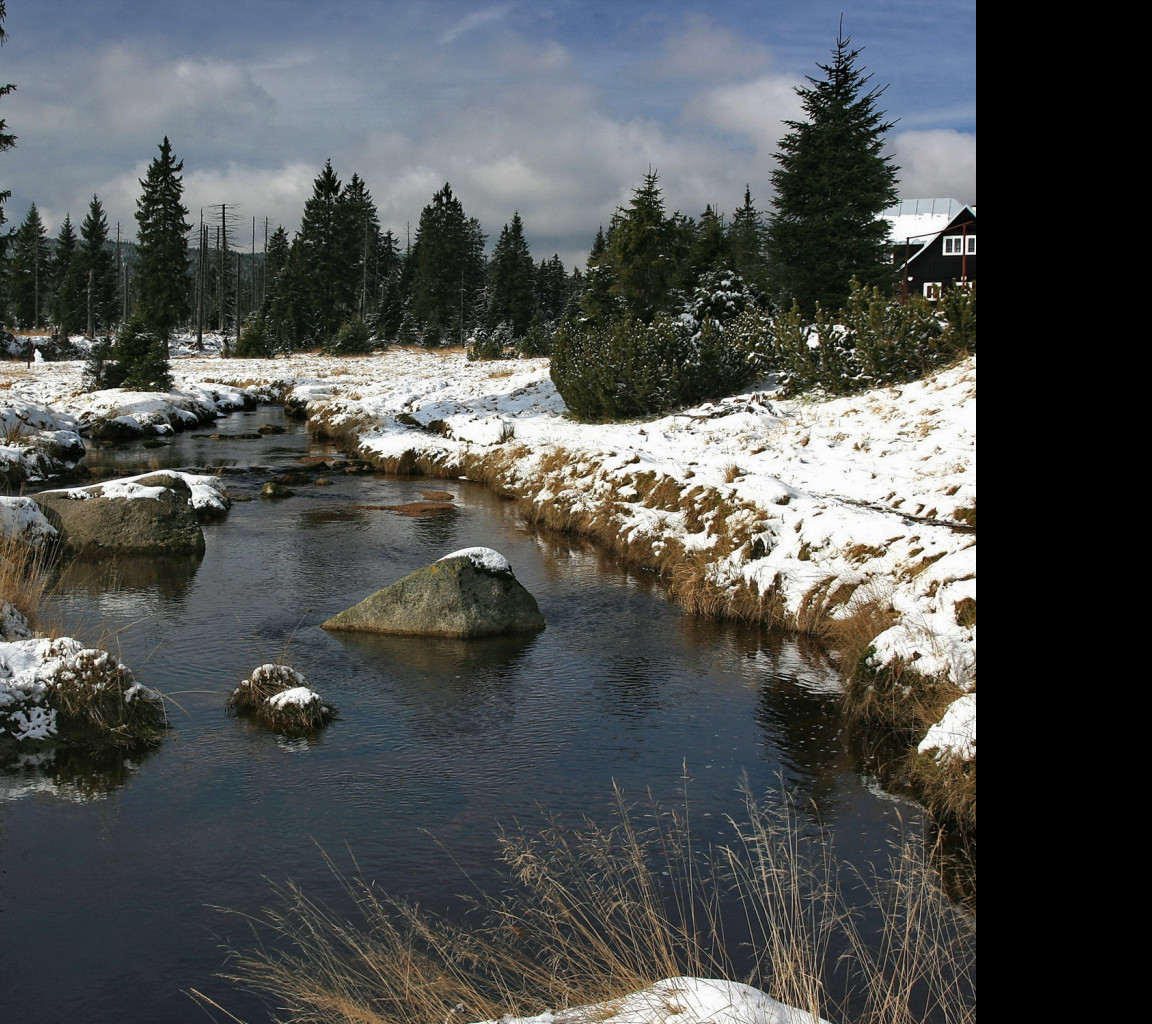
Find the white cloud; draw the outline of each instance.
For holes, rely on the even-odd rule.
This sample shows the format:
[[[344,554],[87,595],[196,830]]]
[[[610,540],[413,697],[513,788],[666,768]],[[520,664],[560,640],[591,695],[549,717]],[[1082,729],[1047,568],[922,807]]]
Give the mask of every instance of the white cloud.
[[[789,76],[768,75],[741,82],[705,90],[690,103],[685,112],[686,118],[692,123],[743,136],[762,156],[774,153],[779,140],[787,130],[782,122],[787,119],[797,120],[802,117],[801,102],[795,91],[797,80]]]
[[[900,166],[900,193],[905,198],[947,197],[971,204],[976,202],[976,134],[947,130],[909,131],[896,134],[893,140],[895,162]]]
[[[450,44],[463,35],[473,32],[486,25],[504,20],[511,11],[513,5],[503,4],[472,12],[461,19],[448,28],[441,36],[440,40],[442,44]]]

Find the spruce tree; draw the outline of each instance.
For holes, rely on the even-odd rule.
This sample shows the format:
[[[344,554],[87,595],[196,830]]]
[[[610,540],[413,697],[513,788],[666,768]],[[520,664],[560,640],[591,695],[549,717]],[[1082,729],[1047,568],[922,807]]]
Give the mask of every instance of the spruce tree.
[[[504,226],[494,248],[489,265],[489,297],[487,313],[487,326],[491,329],[502,323],[509,325],[514,339],[522,338],[531,323],[535,308],[535,286],[536,268],[523,233],[522,221],[517,210],[510,224]]]
[[[380,265],[379,254],[381,235],[378,212],[366,185],[354,172],[340,198],[340,203],[348,252],[348,286],[356,294],[355,319],[361,321],[370,320],[370,311],[375,311]]]
[[[52,318],[62,336],[66,338],[71,335],[81,333],[85,325],[86,318],[84,277],[76,233],[71,223],[70,216],[66,215],[57,236],[53,262]]]
[[[137,202],[136,218],[138,223],[135,314],[138,337],[154,336],[166,363],[168,342],[173,330],[188,317],[190,311],[187,283],[189,264],[186,236],[193,226],[185,220],[188,211],[182,204],[183,184],[182,179],[183,161],[177,162],[173,157],[169,140],[166,136],[159,147],[160,155],[152,161],[144,178],[140,182],[143,191]]]
[[[35,203],[32,203],[24,220],[13,235],[11,257],[9,263],[9,297],[12,314],[17,325],[24,328],[38,328],[44,326],[51,312],[52,278],[51,252],[46,230]]]
[[[730,257],[728,241],[723,216],[716,213],[709,204],[701,215],[699,222],[695,225],[691,247],[685,267],[681,274],[681,287],[690,291],[701,277],[730,264]]]
[[[761,213],[754,204],[750,189],[746,186],[743,203],[736,211],[727,232],[728,257],[732,268],[738,272],[744,280],[759,290],[766,292],[768,285],[766,250],[766,227]]]
[[[119,306],[117,299],[117,276],[114,258],[109,246],[107,220],[100,200],[94,195],[87,214],[81,226],[79,255],[83,285],[85,290],[85,313],[86,329],[89,337],[95,337],[97,332],[108,332],[118,318]]]
[[[305,347],[311,340],[310,303],[308,295],[308,270],[299,236],[289,242],[283,228],[279,228],[269,241],[269,283],[264,304],[269,346],[275,351],[293,351]]]
[[[329,159],[314,182],[312,195],[305,203],[297,245],[300,249],[298,268],[304,275],[294,285],[302,289],[309,305],[308,341],[325,345],[333,339],[341,324],[356,313],[359,282],[355,268],[360,250],[357,236],[358,226],[353,223],[355,212],[343,199],[344,188]]]
[[[570,290],[570,279],[558,254],[554,254],[548,261],[542,260],[537,270],[536,283],[536,303],[537,311],[546,323],[558,321],[563,314],[568,301]]]
[[[461,202],[454,195],[448,182],[422,211],[411,257],[412,264],[408,311],[416,328],[427,344],[456,342],[474,321],[475,300],[483,286],[484,261],[483,256],[484,235],[477,220],[466,218]]]
[[[876,215],[897,201],[897,169],[883,153],[885,136],[893,123],[875,105],[884,89],[867,89],[870,78],[856,63],[860,50],[850,48],[850,38],[838,37],[831,64],[817,64],[826,76],[820,80],[809,77],[810,87],[797,88],[807,120],[784,122],[791,131],[779,142],[778,167],[771,175],[776,194],[767,238],[775,296],[787,307],[795,300],[804,315],[811,315],[818,304],[825,309],[838,310],[847,299],[853,277],[868,286],[890,286],[893,268],[886,252],[887,226]]]
[[[649,171],[642,186],[636,189],[628,207],[618,209],[614,218],[601,266],[610,266],[613,279],[613,291],[622,297],[632,315],[645,322],[650,322],[657,311],[664,307],[669,298],[687,246],[688,238],[683,220],[677,215],[667,217],[656,171]]]

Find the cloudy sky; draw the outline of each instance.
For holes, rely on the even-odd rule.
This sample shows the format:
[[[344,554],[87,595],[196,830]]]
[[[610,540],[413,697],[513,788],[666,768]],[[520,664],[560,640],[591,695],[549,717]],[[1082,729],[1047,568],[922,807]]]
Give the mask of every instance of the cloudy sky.
[[[264,220],[294,230],[313,181],[328,158],[343,181],[355,171],[366,181],[386,226],[401,239],[445,181],[493,239],[518,209],[537,260],[558,251],[567,266],[582,263],[596,230],[654,168],[669,208],[695,216],[708,204],[731,214],[748,186],[761,209],[771,206],[770,174],[782,120],[801,116],[794,88],[829,58],[841,19],[875,85],[888,85],[879,105],[898,122],[889,135],[905,198],[938,196],[976,202],[975,0],[261,0],[8,0],[0,79],[18,87],[0,106],[18,145],[0,157],[0,187],[13,190],[6,211],[11,228],[34,201],[53,234],[67,212],[78,225],[95,193],[129,236],[141,177],[165,135],[184,164],[185,201],[196,220],[202,207],[225,203],[262,239]]]

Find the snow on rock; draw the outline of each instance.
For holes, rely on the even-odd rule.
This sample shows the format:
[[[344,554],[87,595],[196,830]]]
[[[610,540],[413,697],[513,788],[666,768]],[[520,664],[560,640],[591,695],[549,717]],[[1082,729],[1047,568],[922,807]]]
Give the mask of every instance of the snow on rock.
[[[70,637],[54,638],[32,638],[0,643],[0,736],[9,735],[19,741],[53,738],[57,733],[56,712],[46,704],[49,690],[54,686],[71,683],[79,675],[90,674],[94,668],[107,667],[110,676],[131,677],[129,670],[104,651],[84,648],[80,641]],[[122,697],[127,704],[135,699],[160,700],[155,692],[137,683],[123,690]]]
[[[57,531],[44,515],[39,506],[32,498],[0,496],[0,539],[14,538],[23,542],[37,544],[51,540],[57,536]]]
[[[938,762],[954,758],[970,760],[976,757],[976,693],[969,693],[961,696],[951,704],[940,721],[932,726],[917,748],[920,753],[935,752],[934,756]]]
[[[510,563],[505,556],[491,548],[477,546],[459,550],[442,557],[439,561],[460,557],[467,557],[477,569],[491,573],[499,574],[503,573],[512,574],[512,569]]]
[[[99,497],[105,498],[146,499],[159,500],[169,488],[168,480],[182,480],[191,493],[189,504],[199,513],[223,514],[230,508],[231,502],[224,483],[217,476],[193,474],[172,470],[158,470],[146,474],[110,480],[94,485],[62,489],[59,493],[72,500],[84,500]]]
[[[0,481],[7,480],[10,485],[41,481],[75,466],[84,457],[85,449],[79,433],[79,425],[75,417],[38,402],[24,399],[9,393],[0,397]]]
[[[614,1000],[522,1018],[503,1017],[498,1021],[485,1021],[480,1024],[670,1024],[674,1021],[678,1024],[829,1024],[824,1019],[788,1006],[749,986],[729,981],[678,977],[663,980],[645,989]]]

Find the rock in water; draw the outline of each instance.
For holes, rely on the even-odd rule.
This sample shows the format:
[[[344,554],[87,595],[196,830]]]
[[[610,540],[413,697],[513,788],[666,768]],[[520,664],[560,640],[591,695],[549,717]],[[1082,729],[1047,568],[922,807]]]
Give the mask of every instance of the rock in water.
[[[191,488],[180,474],[160,472],[151,475],[82,488],[43,492],[34,496],[46,518],[59,532],[61,545],[67,551],[90,558],[132,554],[202,554],[205,549],[205,540],[195,511],[190,504]]]
[[[516,579],[507,560],[500,553],[488,548],[469,548],[449,555],[381,590],[322,624],[325,629],[382,633],[472,638],[542,630],[546,624],[535,599]]]

